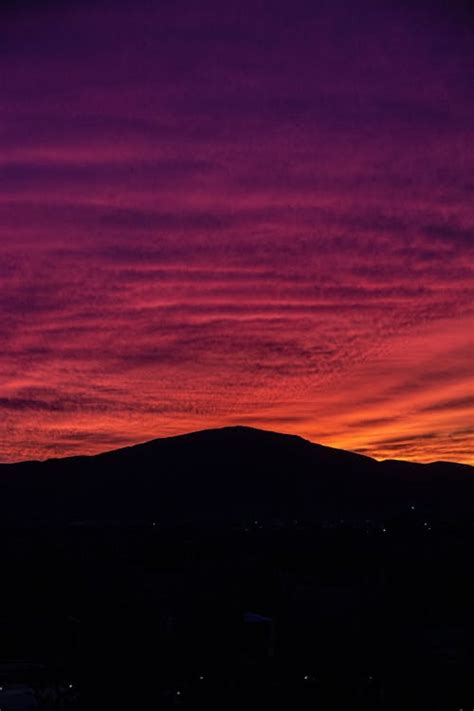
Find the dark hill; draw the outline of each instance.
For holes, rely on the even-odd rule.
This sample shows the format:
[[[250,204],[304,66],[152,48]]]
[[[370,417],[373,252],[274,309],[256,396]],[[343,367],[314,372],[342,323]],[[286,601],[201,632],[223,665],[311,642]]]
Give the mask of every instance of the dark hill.
[[[428,465],[394,461],[379,462],[364,456],[311,443],[299,437],[244,427],[231,427],[160,439],[91,457],[78,457],[0,466],[0,514],[3,525],[32,524],[156,522],[160,525],[239,523],[247,520],[284,521],[295,519],[313,521],[340,519],[359,520],[366,518],[384,519],[407,515],[413,505],[418,514],[450,520],[469,517],[474,505],[474,469],[468,466],[441,462]]]

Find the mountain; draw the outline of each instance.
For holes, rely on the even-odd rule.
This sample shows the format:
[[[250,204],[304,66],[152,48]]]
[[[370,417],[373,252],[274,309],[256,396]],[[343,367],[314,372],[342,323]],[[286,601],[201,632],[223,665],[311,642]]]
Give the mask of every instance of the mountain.
[[[474,509],[474,468],[466,465],[441,462],[426,465],[397,461],[378,462],[368,457],[315,444],[296,436],[244,427],[228,427],[161,439],[97,455],[0,465],[0,525],[24,525],[90,523],[155,523],[159,525],[182,525],[241,524],[246,521],[283,522],[295,519],[318,522],[324,520],[387,520],[395,517],[412,515],[453,521],[471,516]]]

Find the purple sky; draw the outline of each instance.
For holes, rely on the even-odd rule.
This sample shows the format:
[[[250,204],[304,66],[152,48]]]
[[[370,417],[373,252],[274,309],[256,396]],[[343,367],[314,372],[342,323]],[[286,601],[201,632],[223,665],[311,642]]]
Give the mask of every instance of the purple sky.
[[[112,3],[6,2],[0,15],[0,461],[97,451],[150,438],[212,426],[240,423],[299,433],[315,441],[385,457],[474,461],[474,354],[473,115],[474,18],[468,3],[417,2],[152,2],[119,0]]]

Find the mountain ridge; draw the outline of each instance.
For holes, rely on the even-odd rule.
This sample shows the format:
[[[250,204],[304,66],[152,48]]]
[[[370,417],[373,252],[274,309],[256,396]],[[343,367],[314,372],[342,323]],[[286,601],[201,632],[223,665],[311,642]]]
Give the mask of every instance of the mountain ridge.
[[[385,519],[405,514],[414,504],[434,517],[449,519],[470,516],[474,510],[474,477],[465,475],[474,471],[472,467],[455,463],[421,464],[396,460],[380,462],[367,456],[314,443],[299,436],[240,426],[194,432],[158,439],[97,454],[0,465],[0,523],[72,523],[79,520],[130,522],[158,521],[167,525],[220,523],[233,524],[249,519],[318,521],[336,518],[359,520],[366,518]]]
[[[75,460],[90,459],[115,454],[165,441],[180,440],[209,433],[244,432],[274,435],[303,442],[315,447],[334,452],[342,452],[383,464],[406,464],[427,467],[427,466],[444,465],[463,467],[474,470],[474,466],[463,462],[455,462],[448,460],[435,460],[428,462],[420,462],[412,460],[398,459],[383,459],[379,460],[366,454],[362,454],[353,450],[348,450],[319,443],[293,433],[286,433],[243,425],[231,425],[221,427],[201,429],[179,434],[154,438],[91,454],[84,454],[70,455],[63,457],[50,457],[43,459],[20,460],[12,462],[0,462],[0,472],[2,467],[7,467],[32,464],[42,464],[54,462],[62,462]]]

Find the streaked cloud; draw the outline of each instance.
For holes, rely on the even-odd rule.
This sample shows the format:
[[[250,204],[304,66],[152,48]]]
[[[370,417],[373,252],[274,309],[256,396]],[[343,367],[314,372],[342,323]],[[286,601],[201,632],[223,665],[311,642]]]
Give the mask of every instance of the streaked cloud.
[[[351,448],[382,458],[396,455],[424,461],[443,458],[472,462],[474,279],[471,130],[474,104],[467,77],[473,58],[471,29],[461,7],[361,2],[357,12],[345,2],[317,3],[175,3],[156,6],[123,0],[118,3],[14,5],[5,10],[0,147],[0,460],[85,452],[204,427],[238,422],[294,432],[326,444]]]

